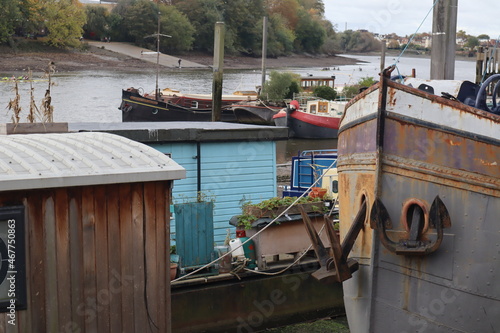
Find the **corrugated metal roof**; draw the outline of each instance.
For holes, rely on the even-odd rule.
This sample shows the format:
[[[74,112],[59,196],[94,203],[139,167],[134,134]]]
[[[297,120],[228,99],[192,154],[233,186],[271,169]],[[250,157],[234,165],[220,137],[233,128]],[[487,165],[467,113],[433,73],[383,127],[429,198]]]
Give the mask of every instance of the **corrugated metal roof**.
[[[185,169],[164,154],[146,145],[113,134],[93,132],[89,133],[42,134],[0,136],[0,191],[91,185],[102,184],[139,182],[180,179],[185,177]]]

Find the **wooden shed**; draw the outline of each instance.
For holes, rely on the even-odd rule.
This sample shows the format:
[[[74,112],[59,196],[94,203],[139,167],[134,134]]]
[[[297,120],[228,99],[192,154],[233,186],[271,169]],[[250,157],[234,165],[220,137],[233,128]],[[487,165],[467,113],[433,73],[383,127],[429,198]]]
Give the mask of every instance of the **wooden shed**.
[[[152,148],[120,136],[104,133],[72,133],[68,134],[41,134],[0,136],[0,321],[0,332],[170,332],[170,297],[168,260],[169,238],[169,207],[173,179],[185,178],[185,170],[166,155]]]

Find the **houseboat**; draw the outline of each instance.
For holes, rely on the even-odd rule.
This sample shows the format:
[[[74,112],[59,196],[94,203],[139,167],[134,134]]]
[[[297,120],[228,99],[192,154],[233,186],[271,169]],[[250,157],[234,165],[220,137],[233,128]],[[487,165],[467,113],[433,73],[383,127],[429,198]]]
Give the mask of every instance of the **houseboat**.
[[[119,108],[122,112],[122,121],[127,122],[150,121],[211,121],[212,117],[212,96],[209,94],[183,94],[178,91],[170,89],[166,89],[160,92],[158,97],[155,93],[149,94],[141,94],[140,89],[131,88],[122,91],[122,101]],[[223,95],[222,100],[221,121],[232,122],[236,121],[233,111],[228,106],[236,102],[254,100],[258,97],[256,93],[246,92],[239,92],[229,95]]]
[[[344,301],[351,332],[494,332],[500,325],[500,290],[496,282],[498,278],[500,242],[500,125],[499,107],[488,98],[487,91],[498,91],[500,75],[493,75],[480,86],[467,81],[418,81],[395,82],[390,79],[393,66],[383,72],[379,82],[357,96],[348,103],[340,125],[338,143],[339,200],[340,204],[340,237],[345,240],[357,223],[361,230],[348,258],[359,263],[359,270],[344,282]]]
[[[306,100],[305,103],[300,103],[295,100],[291,102],[289,107],[280,111],[280,112],[273,116],[274,122],[276,126],[284,126],[289,128],[289,137],[294,138],[319,139],[337,138],[340,121],[346,104],[346,102],[340,101],[331,101],[319,99]]]

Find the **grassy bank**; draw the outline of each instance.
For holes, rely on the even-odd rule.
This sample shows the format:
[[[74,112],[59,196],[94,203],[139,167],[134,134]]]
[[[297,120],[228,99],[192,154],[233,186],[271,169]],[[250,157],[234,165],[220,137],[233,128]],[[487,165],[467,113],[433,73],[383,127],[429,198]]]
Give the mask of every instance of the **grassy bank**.
[[[346,317],[340,317],[332,319],[325,319],[312,322],[308,323],[302,323],[274,329],[267,330],[264,332],[275,333],[349,333],[349,330]]]

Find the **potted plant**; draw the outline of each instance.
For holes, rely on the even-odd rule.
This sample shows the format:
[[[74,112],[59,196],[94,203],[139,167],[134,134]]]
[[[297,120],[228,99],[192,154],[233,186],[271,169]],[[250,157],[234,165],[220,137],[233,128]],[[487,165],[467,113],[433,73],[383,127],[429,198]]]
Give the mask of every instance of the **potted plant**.
[[[177,275],[178,264],[179,260],[179,255],[176,254],[176,246],[174,245],[173,244],[170,248],[170,279],[171,281],[175,279]]]
[[[275,197],[263,201],[257,204],[253,204],[249,202],[244,203],[242,207],[242,214],[238,216],[238,226],[249,230],[252,226],[252,223],[260,218],[276,218],[298,199],[294,197],[287,197],[281,198]],[[288,209],[287,214],[300,214],[299,205],[307,212],[325,212],[325,207],[321,198],[308,196],[300,198],[292,207]]]

